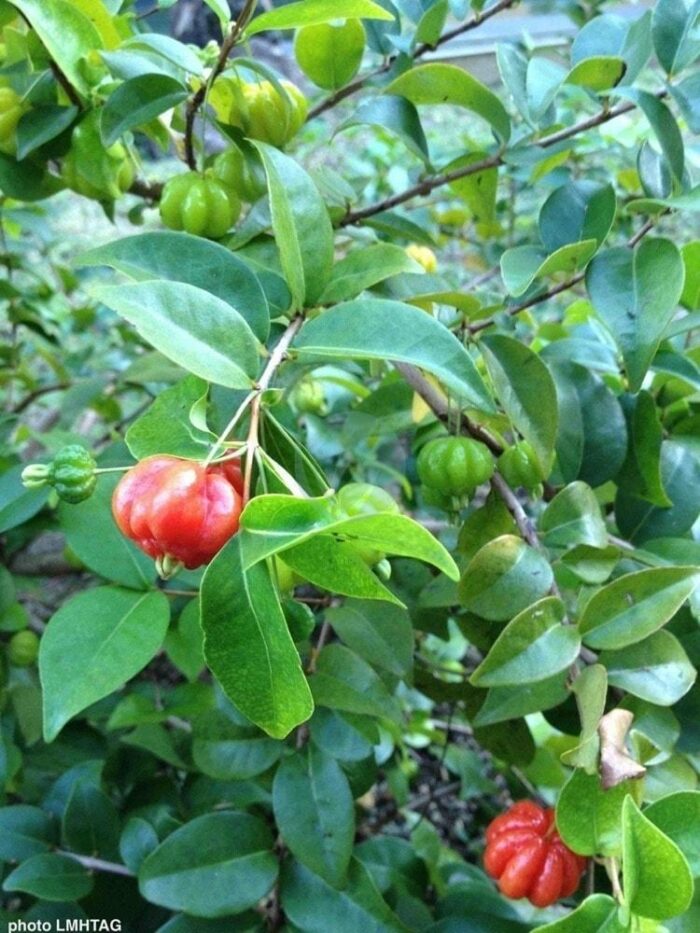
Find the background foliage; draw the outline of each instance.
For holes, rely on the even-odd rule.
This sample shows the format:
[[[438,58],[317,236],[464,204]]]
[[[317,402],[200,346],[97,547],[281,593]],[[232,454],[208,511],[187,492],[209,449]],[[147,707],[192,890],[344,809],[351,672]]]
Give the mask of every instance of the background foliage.
[[[486,83],[439,54],[448,39],[473,34],[516,4],[436,0],[307,0],[256,11],[207,0],[218,38],[198,48],[151,29],[189,4],[134,9],[129,0],[1,0],[2,60],[0,94],[3,347],[0,500],[0,632],[3,644],[0,732],[2,919],[122,918],[125,930],[187,933],[264,930],[480,932],[697,931],[700,818],[697,664],[700,483],[700,241],[697,237],[700,21],[698,0],[662,0],[625,18],[605,3],[533,2],[529,13],[565,13],[577,27],[570,45],[545,54],[524,41],[498,45],[498,82]],[[158,582],[153,563],[117,532],[108,504],[119,473],[100,473],[95,496],[76,506],[20,484],[21,470],[75,441],[91,447],[106,472],[159,452],[197,460],[241,442],[257,467],[242,530],[207,568]],[[287,44],[297,28],[340,19],[361,20],[366,39],[362,66],[348,43],[331,48],[338,66],[322,91],[286,64],[311,100],[309,118],[284,151],[260,139],[247,143],[216,101],[219,74],[280,82],[261,37]],[[587,882],[567,903],[542,911],[503,899],[480,868],[484,826],[513,800],[524,796],[556,806],[558,832],[573,850],[591,859]],[[185,168],[200,169],[231,141],[262,162],[266,190],[219,243],[162,228],[156,209],[165,181]],[[509,484],[500,470],[467,502],[438,495],[420,484],[415,459],[427,441],[447,433],[477,437],[497,456],[519,439],[530,443],[542,481]],[[384,486],[400,506],[347,514],[340,491],[357,481]],[[14,634],[31,628],[42,636],[38,667],[10,647]]]

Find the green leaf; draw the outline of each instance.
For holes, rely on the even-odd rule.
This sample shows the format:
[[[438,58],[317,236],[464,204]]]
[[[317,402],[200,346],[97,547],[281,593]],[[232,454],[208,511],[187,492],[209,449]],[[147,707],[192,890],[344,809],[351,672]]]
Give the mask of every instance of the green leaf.
[[[384,93],[402,96],[416,105],[450,104],[464,107],[480,116],[490,124],[503,143],[507,142],[510,136],[510,120],[505,108],[497,96],[483,84],[466,71],[456,66],[436,62],[415,66],[396,78],[384,89]]]
[[[419,115],[414,105],[403,97],[383,96],[362,101],[355,112],[336,129],[335,134],[359,125],[370,125],[378,127],[395,135],[427,166],[430,160],[427,141],[421,124]]]
[[[650,805],[645,811],[645,816],[680,848],[688,862],[694,877],[700,876],[700,793],[696,791],[680,791],[663,797]]]
[[[582,770],[575,770],[561,791],[556,810],[556,821],[557,829],[565,844],[581,855],[610,857],[619,855],[622,846],[621,831],[621,816],[624,800],[634,791],[632,782],[624,782],[608,790],[604,790],[597,772],[589,775]]]
[[[319,299],[320,304],[330,305],[356,297],[363,291],[394,275],[404,272],[414,272],[419,268],[402,247],[387,243],[378,243],[368,247],[351,251],[348,255],[334,266],[330,279]]]
[[[46,48],[52,60],[56,63],[73,87],[81,93],[87,93],[91,90],[81,66],[84,58],[89,52],[103,47],[103,42],[92,20],[67,0],[10,0],[11,4],[25,16]]]
[[[585,545],[603,550],[608,544],[608,534],[598,501],[592,489],[584,482],[574,482],[561,490],[547,506],[540,519],[539,527],[543,535],[543,543],[548,547],[568,548],[574,546]]]
[[[400,721],[401,714],[399,705],[382,681],[367,663],[342,645],[333,644],[324,648],[318,658],[315,674],[310,678],[311,689],[315,700],[318,705],[350,713],[361,714]]]
[[[630,927],[618,920],[619,905],[611,896],[603,894],[593,894],[588,897],[574,910],[564,917],[542,926],[536,927],[531,933],[626,933]]]
[[[677,248],[671,241],[660,238],[647,238],[633,250],[626,248],[616,248],[605,251],[595,258],[587,270],[586,285],[595,310],[610,330],[624,358],[632,392],[638,391],[657,350],[663,333],[674,315],[683,290],[684,276],[683,261]]]
[[[485,545],[469,563],[460,581],[459,594],[463,606],[483,618],[496,621],[508,620],[548,593],[553,581],[552,569],[545,557],[514,535],[502,535]]]
[[[563,83],[581,86],[595,92],[602,92],[616,86],[625,74],[626,68],[625,62],[620,58],[613,56],[599,56],[580,60],[569,73]]]
[[[260,152],[267,175],[273,231],[279,252],[283,272],[291,293],[293,310],[313,306],[319,299],[329,279],[333,262],[333,231],[328,211],[318,189],[312,180],[297,162],[273,147],[257,141],[255,145]]]
[[[205,665],[203,650],[203,635],[200,623],[198,601],[194,598],[187,605],[180,615],[176,628],[171,627],[166,636],[164,644],[165,652],[170,660],[184,675],[188,681],[193,682],[197,680]]]
[[[684,535],[694,524],[700,512],[700,463],[694,453],[681,443],[666,440],[662,442],[660,461],[661,481],[665,492],[673,505],[669,508],[660,507],[626,491],[623,485],[618,488],[615,504],[615,515],[619,529],[626,539],[638,544],[657,538]]]
[[[280,890],[282,906],[286,915],[296,927],[308,933],[359,933],[406,933],[407,929],[385,902],[365,866],[354,858],[350,865],[347,885],[341,890],[336,890],[299,863],[289,860],[283,866]]]
[[[625,900],[632,912],[651,919],[663,920],[682,914],[691,904],[694,889],[692,876],[686,860],[678,846],[667,837],[641,812],[632,798],[628,796],[623,805],[623,872]]]
[[[638,697],[660,706],[672,706],[691,689],[697,677],[697,673],[680,642],[669,631],[661,630],[654,633],[647,638],[620,651],[604,651],[599,658],[600,663],[606,667],[610,684]]]
[[[99,587],[79,594],[65,603],[51,619],[41,639],[39,667],[43,691],[45,740],[50,743],[72,717],[100,699],[116,690],[148,664],[162,644],[169,623],[169,608],[167,599],[161,592],[137,593],[114,587]],[[89,677],[81,676],[84,671],[90,671]]]
[[[684,245],[681,249],[685,270],[685,282],[681,300],[684,307],[691,311],[700,310],[700,240],[695,240]]]
[[[652,21],[652,36],[655,50],[660,63],[669,75],[673,75],[683,70],[700,54],[700,41],[697,34],[697,5],[693,3],[688,4],[681,0],[660,0],[653,6]]]
[[[357,762],[367,759],[372,753],[373,745],[379,743],[379,734],[375,723],[369,718],[348,713],[341,714],[324,707],[318,707],[309,724],[311,741],[326,753],[341,761]]]
[[[654,94],[637,88],[619,88],[613,93],[634,102],[644,113],[673,174],[679,182],[683,179],[685,159],[683,138],[677,122],[673,114],[666,104]]]
[[[195,722],[192,752],[195,764],[206,775],[220,781],[245,781],[264,773],[278,761],[284,750],[283,744],[260,734],[257,729],[236,725],[229,717],[216,710]]]
[[[227,26],[231,20],[231,11],[227,2],[227,0],[203,0],[206,4],[214,13],[218,18],[223,34],[225,34]]]
[[[59,902],[79,900],[89,894],[93,887],[94,881],[93,876],[75,860],[63,855],[47,853],[33,856],[13,870],[3,881],[3,890],[7,892],[23,892],[46,901]]]
[[[546,249],[533,246],[519,246],[505,251],[501,257],[501,270],[504,283],[509,293],[515,297],[524,294],[535,280],[560,272],[571,273],[584,266],[596,252],[599,243],[594,238],[566,245],[549,254]]]
[[[127,822],[121,835],[119,847],[119,852],[123,862],[132,872],[137,873],[147,855],[159,845],[159,838],[152,824],[140,817],[130,817]]]
[[[264,13],[254,19],[246,31],[245,37],[249,38],[263,31],[293,29],[304,26],[330,22],[337,19],[355,18],[381,20],[392,20],[393,16],[372,0],[299,0],[281,8]]]
[[[206,455],[211,444],[211,436],[195,427],[192,423],[190,415],[194,406],[207,396],[208,384],[196,376],[188,376],[158,395],[148,409],[129,426],[124,439],[136,461],[159,453],[186,458],[201,459]]]
[[[518,687],[494,687],[489,689],[485,701],[471,721],[474,727],[484,727],[523,717],[531,713],[545,711],[564,702],[568,696],[565,674],[561,673],[550,678],[529,685],[527,690],[523,690]]]
[[[117,851],[120,831],[119,818],[116,808],[110,799],[101,789],[86,781],[77,781],[74,785],[65,809],[62,822],[62,838],[65,846],[71,850],[91,855],[99,854],[108,859],[113,858]]]
[[[607,672],[601,664],[594,664],[583,669],[573,682],[571,689],[575,696],[581,724],[581,733],[578,745],[564,752],[561,757],[563,763],[572,767],[584,769],[589,775],[596,774],[599,748],[598,725],[605,712],[608,687]]]
[[[639,642],[666,624],[694,591],[700,581],[700,571],[695,567],[662,567],[638,571],[618,578],[595,593],[585,607],[579,625],[584,642],[592,648],[620,649]]]
[[[54,139],[62,133],[72,124],[79,112],[77,107],[73,106],[65,107],[52,104],[33,107],[22,116],[17,127],[17,157],[20,161],[46,143]]]
[[[450,182],[450,188],[459,197],[464,200],[470,211],[476,224],[491,224],[495,219],[498,182],[498,169],[494,167],[473,173]],[[484,152],[472,152],[458,158],[447,165],[441,170],[445,173],[449,173],[455,170],[484,160],[488,154]]]
[[[278,828],[288,848],[298,860],[331,886],[339,889],[344,884],[353,848],[355,829],[354,802],[348,781],[336,760],[310,745],[305,752],[286,758],[277,769],[272,790],[273,809]]]
[[[116,142],[127,132],[148,123],[165,111],[175,107],[187,98],[189,92],[181,82],[167,75],[150,74],[138,76],[124,82],[111,93],[101,111],[100,132],[105,147],[109,147]]]
[[[46,503],[50,490],[46,488],[28,489],[23,486],[20,476],[26,464],[20,464],[5,471],[0,478],[0,534],[22,524],[40,511]]]
[[[340,607],[330,609],[325,615],[325,619],[344,643],[371,664],[399,677],[405,677],[410,671],[412,666],[414,635],[410,617],[404,609],[392,606],[378,606],[372,603],[350,600]]]
[[[34,856],[48,851],[56,842],[55,826],[51,815],[36,807],[23,804],[10,805],[0,808],[0,859],[6,862],[21,862]]]
[[[99,300],[133,324],[141,336],[167,357],[201,378],[230,388],[249,389],[259,364],[259,345],[247,322],[234,308],[204,290],[187,284],[161,281],[146,281],[137,284],[95,287],[94,292]]]
[[[444,326],[421,310],[399,302],[375,299],[359,299],[335,307],[304,325],[294,346],[300,359],[389,359],[408,363],[432,373],[460,398],[482,411],[493,412],[493,406],[487,390],[468,351]]]
[[[245,568],[249,568],[263,559],[297,546],[320,534],[334,536],[340,540],[368,546],[377,551],[415,558],[434,565],[452,579],[457,579],[459,571],[449,554],[438,540],[419,524],[406,516],[387,512],[359,515],[348,518],[339,508],[336,500],[328,497],[303,499],[288,495],[262,495],[254,498],[245,509],[241,522],[243,533],[239,535]]]
[[[588,181],[571,182],[556,189],[546,200],[540,212],[538,222],[540,237],[546,249],[550,254],[568,244],[595,239],[600,246],[607,237],[614,221],[616,210],[616,199],[614,187],[609,184],[602,185]]]
[[[552,466],[557,430],[558,414],[556,388],[549,370],[539,357],[523,343],[505,335],[496,335],[483,338],[480,344],[497,395],[513,426],[532,446],[536,453],[543,471],[547,476]]]
[[[262,820],[249,814],[234,812],[216,812],[198,817],[173,832],[144,861],[139,872],[139,889],[146,900],[172,910],[183,910],[194,916],[214,918],[240,912],[254,906],[271,888],[277,878],[278,862],[272,850],[273,840],[269,829]]]
[[[157,578],[153,560],[142,552],[118,530],[111,512],[111,499],[121,474],[106,474],[101,476],[94,493],[90,498],[77,505],[60,503],[57,512],[61,528],[71,549],[89,569],[108,580],[133,589],[142,590],[149,589]],[[100,461],[100,466],[111,466],[115,464]]]
[[[257,338],[265,342],[269,333],[269,308],[258,278],[246,263],[220,244],[182,232],[160,231],[140,234],[111,242],[81,254],[75,262],[80,266],[95,266],[108,265],[138,281],[162,279],[189,284],[210,293],[235,309],[246,321]]]
[[[262,562],[245,570],[242,563],[240,536],[235,536],[205,571],[201,592],[201,622],[204,633],[204,651],[208,666],[236,707],[253,722],[274,738],[282,738],[312,714],[313,704],[297,651],[291,637],[267,568]]]
[[[626,407],[631,444],[629,448],[627,459],[618,478],[618,485],[624,489],[626,494],[631,494],[643,498],[655,505],[664,508],[669,508],[672,504],[664,489],[661,473],[661,455],[663,439],[663,431],[655,401],[650,392],[643,390],[634,399],[628,398]]]
[[[470,681],[473,685],[482,687],[504,686],[537,682],[567,669],[576,659],[580,650],[580,638],[574,626],[566,624],[566,608],[558,597],[547,597],[524,610],[513,619],[500,634],[486,657],[471,676]]]

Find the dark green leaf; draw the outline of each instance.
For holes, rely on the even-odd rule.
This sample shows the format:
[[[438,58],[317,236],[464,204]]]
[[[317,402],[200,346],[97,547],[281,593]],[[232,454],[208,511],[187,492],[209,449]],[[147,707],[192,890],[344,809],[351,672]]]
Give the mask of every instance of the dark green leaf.
[[[188,89],[179,81],[166,75],[150,74],[135,77],[123,83],[110,95],[101,111],[101,121],[100,126],[102,141],[106,147],[113,145],[128,131],[148,123],[165,111],[175,107],[188,97]]]
[[[4,879],[3,890],[7,892],[23,892],[48,901],[71,901],[85,897],[92,889],[94,881],[92,876],[75,860],[63,855],[48,853],[34,856],[21,864]]]

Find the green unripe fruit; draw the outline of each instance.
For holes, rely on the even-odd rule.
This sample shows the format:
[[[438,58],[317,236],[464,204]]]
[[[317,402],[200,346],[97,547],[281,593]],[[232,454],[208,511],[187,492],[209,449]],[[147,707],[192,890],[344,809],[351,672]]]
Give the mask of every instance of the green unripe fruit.
[[[77,504],[89,498],[94,491],[96,484],[96,463],[91,453],[81,445],[68,445],[58,452],[49,467],[48,483],[54,487],[60,499],[71,504]]]
[[[253,203],[260,199],[267,191],[266,177],[261,161],[258,157],[248,157],[238,146],[233,146],[216,157],[212,166],[213,176],[227,188],[234,192],[240,200],[249,203]]]
[[[535,451],[527,441],[521,441],[506,449],[500,456],[497,465],[499,471],[510,487],[514,488],[522,487],[529,491],[534,490],[544,479]]]
[[[28,109],[18,94],[10,87],[0,87],[0,151],[9,154],[14,154],[17,148],[16,139],[16,131],[18,123],[22,115]]]
[[[297,410],[302,413],[322,415],[326,414],[328,409],[323,388],[320,383],[313,379],[309,378],[305,378],[296,384],[290,395],[290,399]]]
[[[464,437],[445,437],[429,441],[422,449],[417,459],[417,471],[422,484],[437,490],[444,495],[456,497],[470,496],[478,486],[488,481],[494,472],[495,464],[493,456],[485,445],[473,439]]]
[[[400,513],[399,506],[391,495],[380,487],[366,483],[350,483],[338,490],[337,497],[341,511],[348,517],[353,517],[383,513],[396,514]],[[353,547],[370,567],[381,563],[385,560],[385,554],[368,544],[361,542],[353,543]],[[382,577],[387,580],[391,569],[388,565],[388,575]],[[387,566],[381,569],[386,574]]]
[[[39,638],[35,633],[29,630],[24,630],[14,634],[8,644],[7,653],[10,664],[16,667],[30,667],[36,662],[39,651]]]
[[[365,31],[361,21],[357,19],[349,19],[339,26],[328,23],[306,26],[298,30],[295,39],[294,48],[296,59],[303,73],[317,86],[327,90],[336,90],[346,85],[357,73],[361,65],[366,39]]]
[[[222,237],[229,231],[240,215],[241,205],[237,195],[216,178],[210,175],[203,176],[196,172],[188,172],[170,179],[165,185],[160,203],[160,215],[165,225],[175,230],[183,230],[193,235],[214,239]]]
[[[280,90],[268,80],[248,84],[233,76],[224,76],[217,80],[210,95],[210,103],[222,121],[239,128],[246,137],[262,141],[279,148],[283,147],[299,130],[305,121],[307,113],[307,102],[301,91],[292,83],[286,80],[279,81]]]
[[[99,112],[95,109],[73,129],[70,149],[64,158],[61,169],[62,178],[67,187],[84,196],[99,201],[114,200],[130,188],[134,178],[134,169],[125,147],[119,141],[106,148],[102,144],[99,128]]]

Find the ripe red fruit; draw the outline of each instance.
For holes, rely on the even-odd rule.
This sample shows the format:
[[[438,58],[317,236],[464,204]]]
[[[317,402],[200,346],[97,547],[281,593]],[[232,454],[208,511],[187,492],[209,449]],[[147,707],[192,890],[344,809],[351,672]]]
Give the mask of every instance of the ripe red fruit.
[[[170,576],[182,565],[191,570],[209,562],[239,528],[239,517],[243,505],[240,466],[232,461],[219,465],[205,465],[168,456],[154,456],[141,461],[124,475],[115,490],[112,501],[113,515],[120,530],[146,553],[156,559],[161,575]]]
[[[555,829],[554,809],[545,809],[533,802],[525,800],[519,802],[493,820],[486,831],[486,847],[484,855],[484,866],[487,873],[498,881],[501,892],[509,898],[517,899],[527,897],[534,906],[542,908],[574,893],[586,866],[586,859],[574,853],[564,843]]]

